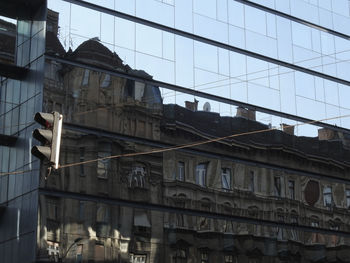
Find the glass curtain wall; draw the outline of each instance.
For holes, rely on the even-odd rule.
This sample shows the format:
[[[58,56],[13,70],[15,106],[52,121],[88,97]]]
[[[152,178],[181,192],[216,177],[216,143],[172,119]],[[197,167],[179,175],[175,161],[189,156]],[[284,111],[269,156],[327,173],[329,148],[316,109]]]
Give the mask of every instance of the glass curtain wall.
[[[2,149],[1,203],[17,199],[17,194],[35,187],[31,219],[38,222],[35,231],[31,229],[31,239],[36,245],[36,258],[65,262],[222,262],[329,261],[345,260],[350,248],[349,202],[350,138],[345,129],[350,129],[350,78],[348,60],[350,43],[346,35],[348,30],[337,25],[342,18],[345,24],[350,18],[348,1],[297,1],[272,1],[261,8],[248,3],[263,5],[263,1],[211,0],[150,0],[112,1],[48,0],[46,23],[18,21],[17,65],[29,65],[35,73],[25,83],[9,80],[2,82],[1,97],[12,103],[1,104],[1,127],[3,134],[19,134],[18,147]],[[47,164],[31,157],[29,150],[31,146],[32,118],[36,111],[50,112],[57,111],[63,114],[64,124],[59,168],[47,176]],[[15,244],[16,238],[13,231],[0,241],[2,252]],[[29,173],[8,174],[21,169]],[[316,126],[315,121],[331,125]]]
[[[117,53],[124,63],[135,69],[143,69],[157,80],[256,105],[344,127],[349,127],[349,117],[339,117],[349,115],[349,106],[346,100],[349,96],[348,85],[350,84],[348,63],[349,43],[347,39],[281,16],[249,6],[239,1],[151,1],[107,1],[103,7],[107,10],[121,12],[157,23],[167,27],[193,34],[237,48],[251,52],[248,56],[239,52],[235,52],[165,31],[147,26],[114,16],[112,12],[106,13],[66,2],[52,1],[48,6],[61,13],[60,20],[60,38],[66,50],[76,48],[86,40],[95,38],[110,50]],[[235,112],[235,107],[210,101],[213,110],[225,116],[232,116]],[[183,94],[173,92],[165,96],[165,102],[184,105],[184,101],[190,98]],[[324,7],[305,3],[312,12],[308,12],[311,23],[316,15],[317,21],[322,20]],[[289,68],[287,64],[279,65],[265,59],[266,57],[293,64],[323,75],[317,75]],[[270,122],[274,126],[283,121],[272,116],[258,115],[259,120]],[[290,4],[296,18],[305,19],[301,12],[306,10],[296,4]],[[316,131],[307,131],[297,128],[298,135],[314,135]],[[199,108],[203,108],[205,101],[199,99]],[[83,20],[84,16],[90,16],[89,21]],[[333,6],[348,4],[344,1]],[[100,2],[88,1],[100,6]],[[335,17],[339,14],[329,10]],[[295,1],[301,5],[306,1]],[[329,25],[319,24],[328,28]]]

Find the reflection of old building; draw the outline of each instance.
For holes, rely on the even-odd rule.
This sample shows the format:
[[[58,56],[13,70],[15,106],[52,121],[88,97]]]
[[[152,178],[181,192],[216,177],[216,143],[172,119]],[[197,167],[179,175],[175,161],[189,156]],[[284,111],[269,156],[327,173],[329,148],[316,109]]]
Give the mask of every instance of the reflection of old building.
[[[344,135],[325,130],[319,130],[319,139],[293,136],[291,129],[252,134],[227,139],[190,148],[186,151],[170,151],[140,155],[133,154],[157,149],[150,143],[162,143],[166,145],[181,145],[229,135],[268,129],[265,125],[255,121],[254,112],[239,108],[236,117],[222,117],[216,113],[196,111],[196,103],[188,103],[190,109],[174,105],[163,105],[159,88],[140,82],[115,76],[104,71],[99,72],[46,59],[45,83],[43,99],[44,111],[56,110],[62,113],[66,122],[76,124],[87,129],[79,131],[65,128],[61,150],[61,165],[98,159],[98,161],[59,169],[45,181],[42,175],[41,187],[57,193],[39,197],[38,256],[45,257],[48,253],[52,260],[62,259],[66,262],[226,262],[349,262],[350,240],[340,235],[320,233],[311,229],[318,228],[339,231],[349,231],[350,183],[346,185],[350,171],[348,140]],[[132,69],[123,63],[121,59],[95,39],[85,41],[74,51],[65,52],[57,38],[57,14],[51,12],[47,29],[47,52],[72,60],[94,65],[111,71],[151,78],[146,72]],[[155,211],[139,206],[135,207],[118,205],[114,201],[120,199],[228,215],[225,220],[183,213]],[[228,216],[235,216],[281,223],[277,226],[233,220]],[[302,231],[292,225],[310,227],[311,232]],[[87,132],[89,127],[100,130],[100,134]],[[142,138],[144,142],[133,141],[126,136]],[[122,154],[130,154],[121,158],[105,158]],[[115,135],[126,135],[121,139]],[[47,171],[42,167],[43,175]]]
[[[0,36],[2,40],[0,44],[0,62],[13,64],[12,63],[14,62],[14,58],[16,35],[16,27],[14,24],[7,22],[3,20],[0,20]]]
[[[343,147],[341,137],[320,129],[320,138],[297,138],[290,129],[285,132],[278,131],[238,137],[200,146],[198,152],[170,151],[166,152],[104,160],[63,169],[58,175],[50,177],[46,187],[108,198],[117,198],[219,213],[280,222],[282,227],[275,227],[175,213],[158,212],[140,208],[134,208],[67,199],[51,199],[47,196],[42,205],[44,226],[46,221],[47,234],[43,236],[42,245],[58,246],[62,254],[77,237],[83,238],[67,258],[75,258],[78,262],[82,260],[133,262],[240,262],[246,259],[250,262],[291,261],[347,260],[348,239],[334,235],[304,232],[293,228],[284,228],[283,223],[348,231],[348,190],[342,181],[350,173],[346,155],[350,152]],[[107,74],[48,61],[47,68],[51,69],[47,75],[44,101],[47,111],[56,110],[64,113],[66,121],[119,133],[177,145],[248,131],[263,130],[269,128],[255,121],[253,112],[239,108],[236,118],[222,117],[215,113],[196,111],[195,104],[189,106],[190,110],[176,105],[163,105],[158,88]],[[61,163],[71,163],[121,154],[144,152],[152,149],[148,145],[65,130]],[[111,52],[96,40],[88,40],[66,55],[70,59],[96,65],[108,69],[150,77],[145,72],[132,70],[123,64],[119,57]]]

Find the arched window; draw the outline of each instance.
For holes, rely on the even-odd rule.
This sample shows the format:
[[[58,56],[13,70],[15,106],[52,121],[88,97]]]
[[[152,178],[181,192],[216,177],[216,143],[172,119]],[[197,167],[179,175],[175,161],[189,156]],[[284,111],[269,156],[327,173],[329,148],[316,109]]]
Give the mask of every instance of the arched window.
[[[334,219],[336,220],[330,220],[329,223],[329,227],[331,230],[335,230],[336,231],[340,230],[342,222],[339,218]]]

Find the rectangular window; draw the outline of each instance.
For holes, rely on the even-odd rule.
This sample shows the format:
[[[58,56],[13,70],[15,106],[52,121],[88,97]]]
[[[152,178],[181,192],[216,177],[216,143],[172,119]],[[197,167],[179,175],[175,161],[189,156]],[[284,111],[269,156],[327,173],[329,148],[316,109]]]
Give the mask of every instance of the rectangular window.
[[[106,88],[110,85],[111,81],[110,75],[109,74],[105,74],[104,77],[103,82],[102,82],[100,87],[102,88]]]
[[[323,190],[323,196],[324,202],[324,206],[331,207],[333,202],[332,201],[332,188],[328,186],[326,186]]]
[[[250,179],[249,186],[249,190],[254,193],[255,191],[255,176],[254,171],[250,171],[250,176],[249,181]]]
[[[291,238],[292,240],[296,240],[298,239],[297,234],[297,233],[296,229],[292,228],[291,229]],[[292,215],[291,218],[291,224],[297,225],[298,223],[298,217],[296,215]]]
[[[60,242],[60,223],[57,221],[51,219],[47,219],[46,225],[47,229],[47,240],[49,241]]]
[[[138,165],[133,167],[132,166],[132,170],[129,175],[129,187],[133,188],[134,187],[140,188],[144,188],[147,186],[145,185],[146,179],[146,169],[144,166]]]
[[[57,199],[51,199],[47,198],[47,218],[53,220],[59,220],[59,200]]]
[[[202,231],[210,230],[210,222],[208,218],[206,217],[200,217],[199,220],[199,230],[204,230]],[[210,205],[205,203],[204,202],[201,206],[201,210],[204,211],[209,212],[210,210]]]
[[[177,177],[176,179],[180,181],[185,181],[185,163],[180,161],[180,162],[177,163]]]
[[[208,253],[206,252],[201,252],[201,261],[199,262],[204,263],[208,263],[209,261]]]
[[[130,263],[146,263],[147,256],[145,255],[137,255],[131,254],[130,257]]]
[[[321,236],[320,234],[316,232],[312,232],[311,239],[311,243],[319,243],[323,241],[320,240]],[[319,222],[318,218],[311,218],[311,226],[317,228],[319,227]]]
[[[277,239],[279,240],[283,240],[284,236],[283,235],[283,228],[279,227],[278,226],[277,233]],[[282,222],[280,223],[284,222],[284,216],[282,215],[278,215],[278,222]]]
[[[289,196],[290,199],[295,200],[295,182],[293,180],[289,180],[288,182]]]
[[[347,208],[350,208],[350,189],[346,189],[346,202]]]
[[[225,220],[224,223],[223,228],[224,226],[224,232],[227,233],[233,233],[233,222],[230,220]],[[225,214],[229,214],[228,215],[232,214],[232,210],[227,208],[226,210],[225,208]]]
[[[146,210],[139,209],[135,209],[134,214],[134,226],[136,231],[138,226],[140,228],[138,229],[142,232],[146,231],[149,231],[151,227],[151,225],[148,214]]]
[[[230,190],[231,188],[231,169],[227,168],[222,168],[222,177],[221,175],[222,181],[222,188],[226,190]]]
[[[59,247],[59,243],[55,242],[47,241],[47,252],[50,258],[52,258],[52,261],[55,262],[59,262],[60,256]]]
[[[98,160],[99,158],[97,165],[97,174],[98,178],[108,179],[108,171],[110,159],[103,159],[111,155],[110,152],[103,152],[99,151],[98,154]]]
[[[84,74],[82,80],[82,86],[84,86],[88,85],[89,79],[89,75],[90,71],[87,69],[85,69]]]
[[[96,244],[95,247],[94,256],[95,262],[104,262],[105,260],[105,247],[102,245]]]
[[[82,221],[85,219],[85,202],[83,201],[79,201],[79,220]]]
[[[79,150],[80,155],[79,162],[84,162],[85,160],[85,149],[84,147],[80,147]],[[85,176],[84,165],[85,164],[80,164],[80,176]]]
[[[206,185],[206,178],[207,168],[207,164],[205,163],[201,163],[203,164],[198,164],[196,168],[196,183],[200,185],[201,186],[205,187]]]
[[[274,192],[275,196],[280,197],[281,197],[281,177],[274,177]]]
[[[175,263],[187,263],[187,257],[186,250],[184,249],[178,249],[174,252],[173,261]]]
[[[83,261],[83,246],[84,245],[81,244],[77,245],[76,252],[76,263],[82,263]]]
[[[233,261],[233,256],[231,255],[225,255],[224,258],[224,262],[227,263],[232,263]]]
[[[109,223],[109,215],[110,215],[109,211],[109,207],[105,205],[101,205],[99,204],[97,205],[96,222],[103,223]]]
[[[177,212],[176,215],[176,226],[180,227],[184,227],[185,226],[184,223],[184,214],[179,212]],[[176,207],[181,208],[185,208],[185,202],[183,201],[178,201],[175,203]]]
[[[338,231],[340,229],[339,224],[338,224],[335,222],[330,222],[330,230],[333,230]]]
[[[319,222],[316,220],[314,218],[311,222],[311,226],[314,227],[319,227]]]

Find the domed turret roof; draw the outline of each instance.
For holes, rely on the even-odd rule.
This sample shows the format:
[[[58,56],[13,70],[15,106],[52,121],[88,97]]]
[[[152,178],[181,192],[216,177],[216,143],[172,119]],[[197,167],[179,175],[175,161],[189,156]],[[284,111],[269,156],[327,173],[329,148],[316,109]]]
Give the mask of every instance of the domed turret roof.
[[[117,54],[112,52],[105,46],[101,42],[94,38],[86,41],[79,45],[72,53],[68,53],[67,56],[70,58],[91,64],[101,66],[105,68],[114,69],[124,69],[125,67],[123,64],[123,62]]]

